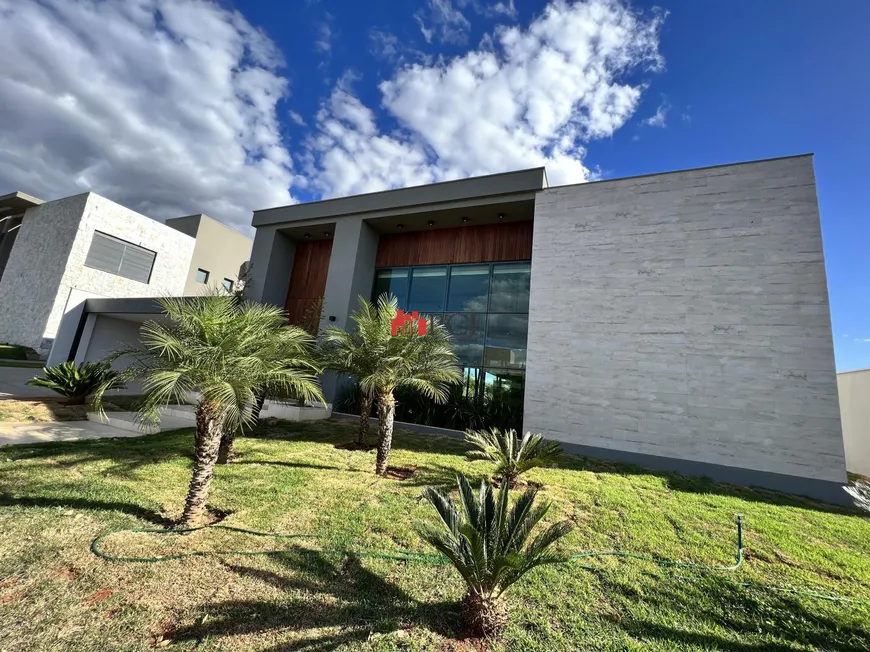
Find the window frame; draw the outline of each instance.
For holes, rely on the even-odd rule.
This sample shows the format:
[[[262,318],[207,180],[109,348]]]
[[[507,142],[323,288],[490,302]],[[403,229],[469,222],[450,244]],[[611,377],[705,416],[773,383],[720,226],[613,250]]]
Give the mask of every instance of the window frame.
[[[208,284],[210,276],[210,272],[207,270],[201,268],[197,268],[196,272],[196,276],[195,278],[196,282],[204,285]],[[204,273],[204,280],[199,280],[200,273]]]
[[[224,278],[222,282],[222,287],[229,292],[232,293],[234,289],[235,285],[234,281],[232,279]]]

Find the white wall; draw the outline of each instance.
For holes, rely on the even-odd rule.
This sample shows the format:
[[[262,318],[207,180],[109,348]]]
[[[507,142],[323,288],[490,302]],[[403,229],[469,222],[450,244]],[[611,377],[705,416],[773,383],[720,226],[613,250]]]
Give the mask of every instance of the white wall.
[[[847,468],[849,472],[870,476],[870,369],[842,372],[837,375],[841,416]]]
[[[125,320],[101,314],[89,314],[79,348],[75,355],[75,362],[100,362],[109,354],[120,349],[140,346],[139,335],[142,322]],[[113,369],[124,369],[129,361],[122,358],[113,363]]]
[[[32,347],[44,354],[48,354],[72,292],[110,297],[154,297],[183,294],[195,242],[193,238],[93,193],[87,194],[43,204],[27,211],[8,266],[0,285],[0,304],[4,309],[0,321],[0,339]],[[152,274],[147,284],[83,266],[96,230],[156,252]]]
[[[825,270],[812,158],[800,157],[554,188],[537,193],[535,213],[524,427],[563,441],[598,448],[797,477],[795,486],[805,479],[841,483],[846,480]]]

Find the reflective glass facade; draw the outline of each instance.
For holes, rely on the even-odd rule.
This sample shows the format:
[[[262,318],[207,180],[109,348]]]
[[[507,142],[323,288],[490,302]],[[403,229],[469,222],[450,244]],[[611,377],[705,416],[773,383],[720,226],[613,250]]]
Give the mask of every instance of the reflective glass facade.
[[[387,291],[398,298],[400,309],[437,317],[453,335],[456,352],[464,368],[465,383],[460,393],[465,397],[490,402],[510,402],[513,421],[521,421],[528,320],[531,262],[512,262],[389,268],[377,269],[372,299]],[[502,423],[498,427],[521,427],[514,423]]]

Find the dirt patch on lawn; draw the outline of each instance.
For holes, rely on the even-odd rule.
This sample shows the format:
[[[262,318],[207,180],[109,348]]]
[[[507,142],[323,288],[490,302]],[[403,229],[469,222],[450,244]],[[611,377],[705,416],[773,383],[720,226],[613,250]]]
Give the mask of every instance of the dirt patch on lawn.
[[[68,421],[81,421],[86,420],[86,413],[94,410],[88,405],[68,405],[63,398],[53,399],[48,398],[23,400],[13,399],[0,399],[0,422],[19,423]],[[130,399],[125,396],[120,396],[117,403],[108,400],[104,404],[104,411],[113,412],[129,410]]]
[[[5,399],[0,401],[0,422],[23,422],[81,421],[86,419],[86,414],[89,408],[83,405],[70,406],[66,404],[61,400],[44,399],[40,400],[27,400]]]
[[[340,450],[363,451],[370,451],[377,448],[377,444],[373,442],[371,443],[347,442],[335,444],[335,448]]]
[[[394,480],[401,481],[407,480],[414,476],[417,471],[417,467],[388,467],[383,477]]]

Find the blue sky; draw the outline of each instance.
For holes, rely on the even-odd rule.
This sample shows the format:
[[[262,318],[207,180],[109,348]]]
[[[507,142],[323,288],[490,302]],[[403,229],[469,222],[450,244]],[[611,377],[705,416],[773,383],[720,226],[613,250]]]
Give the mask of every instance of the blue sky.
[[[868,198],[870,88],[863,67],[870,58],[870,2],[789,0],[667,0],[659,2],[504,0],[423,0],[365,3],[348,0],[236,0],[232,3],[203,0],[0,0],[6,26],[1,44],[0,119],[0,193],[18,189],[48,199],[91,189],[157,218],[204,211],[240,229],[249,226],[251,210],[292,202],[544,164],[558,184],[810,152],[814,152],[825,248],[838,370],[870,367],[870,275]]]

